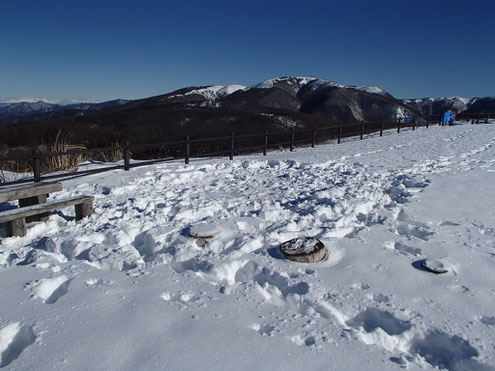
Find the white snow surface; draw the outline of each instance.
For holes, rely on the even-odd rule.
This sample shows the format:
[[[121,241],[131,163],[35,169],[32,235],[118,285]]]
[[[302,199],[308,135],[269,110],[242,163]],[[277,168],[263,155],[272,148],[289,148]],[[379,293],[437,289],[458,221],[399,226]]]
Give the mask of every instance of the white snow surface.
[[[50,199],[85,194],[95,195],[95,215],[76,223],[71,208],[52,214],[49,221],[29,227],[26,237],[2,238],[0,248],[0,366],[6,369],[121,370],[204,369],[227,370],[320,370],[384,370],[407,369],[494,370],[495,361],[495,205],[495,125],[463,125],[385,132],[383,138],[372,135],[362,141],[351,137],[338,146],[334,141],[316,147],[284,151],[227,159],[199,159],[188,164],[173,162],[64,180],[64,191],[50,195]],[[321,239],[328,252],[325,261],[311,265],[284,260],[278,244],[304,235]],[[425,259],[441,261],[449,272],[439,275],[427,272],[417,264]],[[216,232],[202,248],[188,233],[194,226]]]
[[[218,90],[217,93],[218,96],[223,97],[231,94],[237,91],[246,89],[246,86],[233,84],[231,85],[225,86]]]
[[[215,85],[197,89],[191,90],[183,94],[176,94],[169,97],[170,98],[181,96],[196,94],[201,95],[210,101],[214,101],[221,97],[224,97],[233,93],[237,91],[246,89],[246,87],[242,85],[229,85],[225,86],[221,85]]]
[[[358,90],[369,93],[376,94],[381,94],[381,95],[385,94],[385,91],[382,89],[378,87],[374,86],[351,86],[348,88],[350,88]]]
[[[282,82],[286,82],[289,84],[294,84],[294,83],[300,86],[304,85],[315,80],[317,80],[317,78],[308,76],[303,77],[297,76],[293,77],[282,77],[269,79],[262,82],[254,85],[250,87],[266,89],[272,88],[278,83]]]

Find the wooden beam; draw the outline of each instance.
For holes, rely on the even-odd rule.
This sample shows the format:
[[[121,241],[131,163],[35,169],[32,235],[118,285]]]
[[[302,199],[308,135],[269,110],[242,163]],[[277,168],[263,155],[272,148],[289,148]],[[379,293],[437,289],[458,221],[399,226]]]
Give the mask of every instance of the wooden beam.
[[[40,195],[28,198],[19,199],[19,207],[26,207],[30,206],[47,202],[47,194],[43,194],[41,195]],[[48,219],[48,213],[37,215],[26,218],[26,223],[29,223],[35,221],[47,221]]]
[[[8,222],[4,223],[4,227],[5,237],[20,236],[25,236],[26,232],[26,223],[25,218],[20,218],[18,219],[12,220]]]
[[[62,183],[56,182],[50,182],[48,183],[26,184],[20,185],[0,188],[0,202],[5,202],[29,198],[41,195],[45,195],[51,193],[61,191],[63,188]]]
[[[12,209],[0,212],[0,222],[5,223],[16,219],[25,218],[31,216],[40,214],[57,209],[80,204],[87,203],[92,205],[94,198],[93,196],[76,196],[78,197],[67,198],[35,205],[25,207],[16,209]],[[85,208],[86,212],[90,209],[92,212],[92,206]],[[87,214],[86,216],[91,214]]]

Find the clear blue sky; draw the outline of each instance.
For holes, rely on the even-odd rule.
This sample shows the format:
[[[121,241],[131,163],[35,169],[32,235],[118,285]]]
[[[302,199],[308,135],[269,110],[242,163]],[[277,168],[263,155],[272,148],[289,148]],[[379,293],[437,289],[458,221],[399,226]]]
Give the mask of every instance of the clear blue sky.
[[[350,85],[377,85],[399,98],[458,95],[467,97],[495,95],[495,1],[378,0],[372,1],[274,1],[264,0],[236,1],[145,1],[0,0],[0,99],[26,97],[43,97],[98,101],[119,98],[141,98],[166,93],[185,86],[200,85],[254,84],[268,78],[291,75],[311,75]]]

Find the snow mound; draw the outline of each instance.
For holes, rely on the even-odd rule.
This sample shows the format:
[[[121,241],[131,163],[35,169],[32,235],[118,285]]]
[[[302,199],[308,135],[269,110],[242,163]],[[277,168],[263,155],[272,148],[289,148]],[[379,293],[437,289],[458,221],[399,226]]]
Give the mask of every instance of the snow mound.
[[[378,87],[374,86],[349,86],[349,88],[350,88],[368,93],[375,94],[385,95],[386,93],[384,90]]]
[[[232,85],[225,86],[218,90],[216,93],[219,97],[224,97],[234,93],[240,90],[245,90],[246,88],[246,86],[240,85],[234,85],[236,84]]]

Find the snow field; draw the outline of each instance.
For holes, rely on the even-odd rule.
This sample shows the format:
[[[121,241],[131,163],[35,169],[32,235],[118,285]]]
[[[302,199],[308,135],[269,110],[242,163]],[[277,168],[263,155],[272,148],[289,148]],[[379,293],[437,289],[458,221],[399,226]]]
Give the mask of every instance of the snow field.
[[[270,153],[267,157],[245,156],[231,161],[207,158],[188,165],[170,163],[68,180],[58,197],[80,194],[95,194],[95,215],[77,224],[68,210],[51,217],[49,222],[32,226],[26,237],[2,239],[0,256],[1,294],[6,300],[0,318],[1,365],[71,368],[148,369],[208,367],[218,369],[261,367],[279,369],[337,367],[343,369],[413,369],[486,370],[495,365],[494,321],[495,208],[492,189],[495,180],[494,133],[493,125],[437,127],[359,141],[349,139],[340,145],[329,144],[312,149]],[[316,237],[324,243],[328,253],[323,263],[301,264],[286,261],[278,249],[279,243],[302,236]],[[441,264],[449,271],[438,276],[425,271],[418,262],[425,261]],[[202,248],[196,242],[198,236],[210,237]]]

